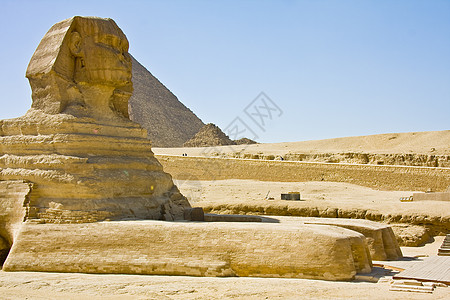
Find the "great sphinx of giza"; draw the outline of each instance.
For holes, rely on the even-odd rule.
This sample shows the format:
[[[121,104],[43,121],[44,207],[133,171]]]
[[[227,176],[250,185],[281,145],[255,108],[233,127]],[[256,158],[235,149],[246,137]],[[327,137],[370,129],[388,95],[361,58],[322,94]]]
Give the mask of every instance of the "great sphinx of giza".
[[[146,139],[146,131],[128,118],[128,100],[132,92],[131,63],[126,37],[113,20],[90,17],[74,17],[56,24],[44,36],[29,64],[27,74],[32,90],[33,106],[23,117],[0,121],[0,263],[5,271],[35,271],[209,276],[246,276],[311,278],[333,280],[351,280],[357,272],[370,272],[372,266],[370,253],[364,235],[352,230],[324,224],[225,222],[191,222],[193,211],[189,203],[173,183],[171,176],[164,172],[152,153],[150,141]],[[391,239],[390,233],[383,235],[379,232],[372,240],[382,257],[386,253],[382,241]],[[398,256],[394,246],[389,258]]]
[[[154,158],[146,131],[128,118],[128,100],[133,90],[131,78],[131,59],[129,54],[127,38],[112,19],[74,17],[54,25],[45,35],[31,59],[26,74],[32,89],[32,107],[24,116],[16,119],[0,121],[0,181],[20,180],[30,187],[21,219],[34,219],[48,223],[86,222],[132,218],[170,220],[183,219],[183,211],[190,207],[188,202],[179,192],[170,175],[163,172],[160,163]],[[5,225],[0,230],[0,235],[12,239],[12,229]]]

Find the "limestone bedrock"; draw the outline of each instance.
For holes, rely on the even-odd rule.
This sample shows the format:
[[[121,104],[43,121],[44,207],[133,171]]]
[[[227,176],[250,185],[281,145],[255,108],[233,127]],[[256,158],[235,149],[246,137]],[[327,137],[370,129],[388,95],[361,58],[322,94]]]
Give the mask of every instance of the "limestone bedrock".
[[[242,276],[307,278],[331,280],[351,280],[357,272],[363,273],[370,272],[372,265],[369,253],[362,234],[347,229],[324,225],[250,223],[242,222],[175,222],[153,221],[120,221],[77,224],[35,224],[31,222],[25,223],[4,265],[4,271],[28,271],[141,274],[164,275],[215,276]]]
[[[363,234],[348,229],[325,225],[206,222],[188,222],[183,220],[192,208],[154,156],[145,130],[129,119],[128,100],[132,92],[131,63],[126,37],[113,20],[90,17],[74,17],[55,24],[46,34],[33,55],[26,73],[32,89],[33,106],[23,117],[0,121],[0,264],[5,260],[3,269],[9,271],[44,271],[67,272],[157,274],[209,276],[248,276],[313,278],[333,280],[351,280],[357,272],[370,272],[372,266],[370,253]],[[154,221],[132,221],[128,219],[148,219]],[[120,220],[120,222],[98,222]]]

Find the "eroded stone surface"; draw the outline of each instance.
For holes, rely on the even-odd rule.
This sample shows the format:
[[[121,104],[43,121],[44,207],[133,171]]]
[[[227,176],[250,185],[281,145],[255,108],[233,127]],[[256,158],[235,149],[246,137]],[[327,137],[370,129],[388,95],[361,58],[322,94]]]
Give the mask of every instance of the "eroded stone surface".
[[[418,247],[428,242],[432,238],[430,234],[430,230],[423,226],[406,224],[390,224],[391,227],[397,239],[398,244],[401,246],[414,247]]]
[[[22,180],[16,180],[12,181],[0,181],[0,245],[3,237],[3,248],[8,248],[13,243],[22,223],[27,215],[27,211],[28,195],[30,194],[33,184]]]
[[[389,225],[379,223],[367,220],[334,218],[299,218],[306,224],[320,224],[337,226],[353,230],[362,234],[366,237],[366,241],[368,245],[372,259],[375,260],[394,260],[402,257],[402,253],[392,229]]]
[[[403,256],[395,235],[393,230],[390,225],[380,223],[367,220],[356,219],[332,218],[295,217],[277,216],[238,215],[205,214],[205,220],[211,222],[253,222],[276,223],[288,224],[296,226],[300,226],[303,224],[311,224],[333,226],[342,227],[360,233],[365,236],[365,241],[368,247],[369,255],[373,260],[396,260]]]
[[[371,272],[371,261],[365,245],[363,235],[353,231],[332,226],[254,223],[208,223],[148,221],[121,221],[78,224],[35,224],[27,222],[22,228],[17,241],[13,246],[4,266],[4,271],[30,271],[151,274],[204,276],[242,276],[275,277],[310,278],[332,280],[351,280],[357,272]]]

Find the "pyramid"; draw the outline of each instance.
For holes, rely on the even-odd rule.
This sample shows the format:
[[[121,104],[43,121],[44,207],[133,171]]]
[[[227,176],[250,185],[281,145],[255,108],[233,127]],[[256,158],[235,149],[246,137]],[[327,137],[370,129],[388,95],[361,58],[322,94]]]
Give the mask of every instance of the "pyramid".
[[[257,144],[257,142],[248,138],[244,138],[246,137],[233,141],[238,145],[244,145]]]
[[[200,131],[196,133],[194,137],[182,145],[185,147],[204,147],[214,146],[233,145],[237,144],[227,136],[219,127],[212,123],[208,123],[200,129]]]
[[[129,109],[130,119],[138,123],[148,131],[148,137],[152,142],[152,146],[157,147],[180,147],[197,133],[204,124],[192,111],[179,101],[177,97],[132,56],[132,76],[134,90],[129,102]]]

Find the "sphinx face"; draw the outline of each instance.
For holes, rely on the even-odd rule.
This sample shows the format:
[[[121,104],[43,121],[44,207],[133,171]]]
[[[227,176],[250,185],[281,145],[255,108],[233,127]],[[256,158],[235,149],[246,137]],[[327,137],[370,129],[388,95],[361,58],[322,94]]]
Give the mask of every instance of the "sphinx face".
[[[99,33],[96,35],[83,37],[80,42],[81,54],[76,60],[74,79],[76,83],[85,83],[93,85],[103,85],[117,87],[125,86],[131,82],[131,58],[128,52],[128,41],[116,34],[110,33]]]

